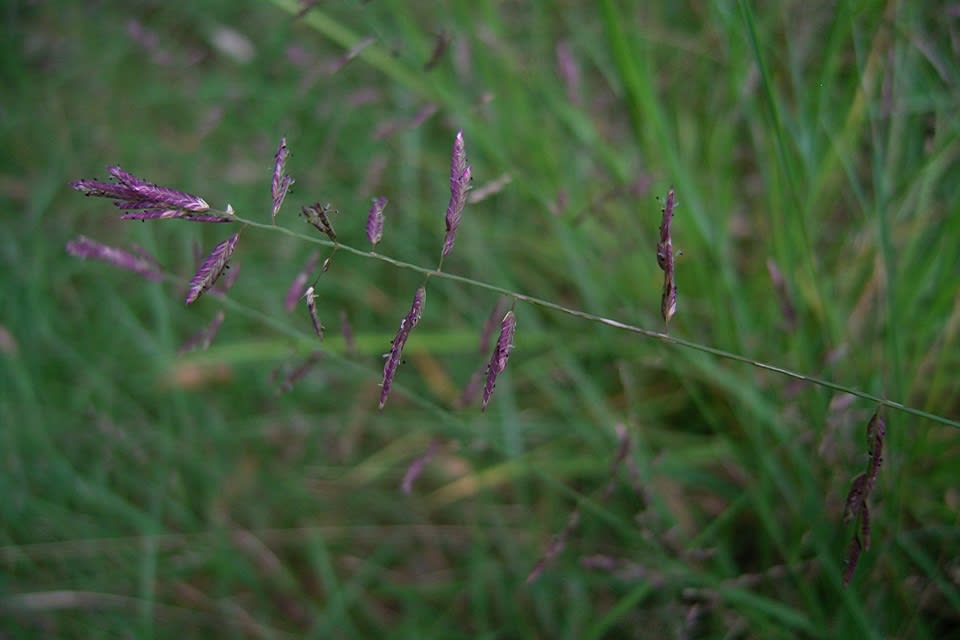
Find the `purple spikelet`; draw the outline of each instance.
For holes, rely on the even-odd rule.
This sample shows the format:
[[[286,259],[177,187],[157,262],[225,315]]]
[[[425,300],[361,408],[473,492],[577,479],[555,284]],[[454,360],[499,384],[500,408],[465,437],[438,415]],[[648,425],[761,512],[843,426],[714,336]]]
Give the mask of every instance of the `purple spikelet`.
[[[467,197],[467,193],[470,187],[471,173],[471,168],[467,163],[464,141],[463,132],[458,130],[453,147],[451,163],[450,188],[451,195],[445,217],[446,235],[442,252],[444,258],[453,248],[457,229],[460,225],[462,213]]]
[[[275,219],[278,214],[289,188],[295,182],[290,176],[286,174],[286,163],[289,153],[285,137],[282,137],[278,149],[275,155],[275,161],[272,182],[272,198],[273,202],[272,215],[272,219]]]
[[[378,197],[373,199],[372,205],[369,211],[367,220],[366,229],[368,238],[372,245],[377,245],[380,241],[382,237],[384,222],[384,216],[383,212],[388,200],[384,197]]]
[[[487,377],[482,398],[481,407],[484,411],[494,391],[496,379],[505,369],[513,343],[516,326],[515,315],[512,310],[506,313],[502,320],[500,333],[497,344],[487,368]]]
[[[223,273],[228,261],[235,249],[240,233],[235,233],[228,239],[218,244],[204,261],[190,282],[185,300],[187,305],[192,304],[208,289],[214,284]]]
[[[402,351],[412,329],[416,327],[419,322],[425,300],[425,287],[420,287],[415,293],[410,311],[402,320],[398,331],[391,344],[391,351],[387,354],[383,374],[379,404],[379,409],[383,409],[389,395],[390,389],[402,356]]]
[[[412,493],[413,484],[422,473],[426,466],[433,458],[440,444],[439,438],[434,438],[429,444],[426,450],[411,462],[402,480],[401,487],[404,494],[408,495]]]
[[[101,197],[116,200],[115,204],[120,208],[129,210],[140,209],[147,211],[153,210],[165,212],[166,216],[157,214],[156,218],[184,217],[188,212],[201,213],[209,210],[209,205],[200,197],[166,187],[155,185],[139,178],[125,171],[118,166],[108,167],[108,173],[118,182],[109,182],[83,179],[69,183],[72,188],[90,197]],[[168,212],[178,212],[185,215],[173,215]]]
[[[314,252],[304,267],[297,275],[288,290],[285,300],[285,308],[287,312],[292,312],[295,308],[300,298],[304,291],[305,286],[310,274],[315,268],[320,256],[319,252]]]
[[[189,339],[178,351],[179,356],[193,349],[202,350],[206,350],[216,335],[225,318],[225,311],[219,310],[211,322],[204,328]]]
[[[149,256],[137,256],[123,250],[101,244],[84,236],[79,236],[67,243],[66,248],[70,254],[85,259],[95,259],[110,263],[118,267],[132,271],[148,279],[155,281],[162,280],[162,275],[156,270],[156,260]]]

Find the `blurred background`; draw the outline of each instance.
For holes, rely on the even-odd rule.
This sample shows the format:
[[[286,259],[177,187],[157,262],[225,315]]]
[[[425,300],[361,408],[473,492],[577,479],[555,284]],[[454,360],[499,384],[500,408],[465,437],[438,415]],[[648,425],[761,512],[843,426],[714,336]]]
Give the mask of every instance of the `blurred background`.
[[[960,629],[960,400],[960,322],[959,9],[940,3],[575,2],[223,1],[180,3],[48,1],[4,4],[0,86],[0,633],[3,638],[735,638],[944,638]],[[318,342],[304,308],[285,310],[286,289],[315,252],[331,252],[296,214],[302,205],[331,202],[339,241],[366,252],[365,221],[371,197],[389,198],[381,254],[433,269],[443,242],[451,144],[462,128],[473,173],[473,197],[444,270],[467,280],[430,279],[423,319],[412,335],[388,405],[377,412],[382,360],[423,274],[341,250],[315,284],[327,338]],[[295,184],[276,223],[305,237],[253,226],[244,230],[232,263],[233,289],[185,308],[182,298],[198,258],[237,229],[179,221],[123,222],[108,201],[81,197],[67,185],[77,178],[105,178],[109,164],[269,224],[273,156],[285,135]],[[670,336],[829,381],[827,386],[518,301],[516,347],[485,413],[467,389],[491,356],[480,332],[494,308],[512,303],[485,284],[662,332],[656,247],[663,197],[672,185],[679,202],[673,226],[679,301]],[[877,406],[844,387],[904,403],[934,419],[887,408],[885,459],[870,500],[872,544],[844,589],[845,556],[858,525],[842,523],[850,482],[867,464],[866,424]],[[171,279],[161,283],[65,253],[66,242],[79,235],[156,257]],[[226,318],[208,350],[177,352],[222,309]],[[409,466],[431,451],[408,496],[400,488]]]

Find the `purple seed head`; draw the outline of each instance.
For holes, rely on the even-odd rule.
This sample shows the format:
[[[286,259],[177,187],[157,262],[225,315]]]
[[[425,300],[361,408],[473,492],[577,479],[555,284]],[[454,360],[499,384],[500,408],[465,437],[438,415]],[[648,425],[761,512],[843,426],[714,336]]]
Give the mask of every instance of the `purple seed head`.
[[[272,214],[272,218],[276,218],[289,188],[294,182],[292,178],[286,174],[286,162],[289,154],[285,137],[282,137],[278,149],[275,155],[275,161],[272,180],[272,197],[273,203]]]
[[[235,249],[240,233],[235,233],[226,240],[216,245],[213,250],[204,261],[190,282],[185,300],[187,305],[192,304],[207,290],[215,284],[217,280],[222,274],[229,260]]]
[[[84,236],[79,236],[67,243],[66,248],[71,255],[85,259],[95,259],[110,263],[118,267],[132,271],[150,280],[157,281],[162,280],[162,275],[157,271],[155,258],[149,255],[137,256],[123,250],[98,243]]]
[[[419,322],[425,300],[425,287],[420,287],[415,293],[410,311],[401,321],[399,329],[391,344],[391,349],[386,358],[381,386],[381,393],[379,401],[379,409],[383,409],[386,402],[401,359],[403,349],[411,331]]]
[[[470,187],[471,173],[471,168],[467,163],[464,140],[462,131],[458,131],[453,147],[451,162],[450,185],[451,195],[445,217],[446,235],[442,252],[443,258],[452,250],[455,240],[456,232],[460,224],[463,209],[467,199],[467,193]]]
[[[500,334],[495,348],[487,368],[487,378],[482,397],[481,408],[485,410],[494,390],[497,377],[505,370],[510,353],[512,349],[516,326],[515,313],[511,310],[506,313],[502,320]]]
[[[372,205],[368,214],[366,229],[368,238],[372,245],[378,244],[382,237],[384,222],[384,216],[383,212],[388,200],[384,197],[378,197],[373,199]]]

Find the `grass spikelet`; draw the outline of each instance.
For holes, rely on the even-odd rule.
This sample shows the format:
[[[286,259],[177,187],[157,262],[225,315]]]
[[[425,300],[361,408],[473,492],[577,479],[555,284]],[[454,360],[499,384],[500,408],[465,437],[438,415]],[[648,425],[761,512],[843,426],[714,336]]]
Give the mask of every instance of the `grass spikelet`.
[[[869,458],[866,474],[867,477],[865,494],[869,494],[872,490],[874,485],[883,461],[883,444],[886,430],[886,426],[884,421],[878,411],[874,413],[869,422],[866,430]]]
[[[319,252],[313,252],[302,270],[297,275],[291,284],[287,292],[285,299],[285,308],[288,313],[293,311],[304,292],[304,287],[309,278],[310,273],[314,270],[319,259]]]
[[[192,304],[207,290],[214,285],[223,272],[236,247],[240,234],[235,232],[232,236],[218,244],[204,261],[190,282],[185,300],[187,305]]]
[[[386,356],[386,362],[384,368],[378,409],[382,410],[386,402],[401,359],[403,349],[411,331],[419,322],[425,300],[425,287],[420,287],[416,292],[409,312],[401,321],[399,330],[391,343],[391,349]]]
[[[845,502],[844,514],[843,519],[844,523],[848,523],[858,516],[864,503],[865,489],[867,477],[865,473],[861,472],[854,479],[852,483]]]
[[[211,322],[204,328],[189,339],[178,351],[178,356],[195,349],[203,351],[207,349],[219,330],[225,318],[225,311],[219,310]]]
[[[340,315],[341,334],[344,340],[345,348],[348,354],[355,354],[357,349],[355,336],[346,311],[341,308]]]
[[[306,291],[304,295],[307,307],[313,327],[317,336],[323,341],[324,336],[324,328],[319,318],[316,303],[316,293],[314,287],[310,286]]]
[[[333,214],[338,211],[332,208],[329,203],[321,205],[319,202],[312,205],[302,207],[302,213],[307,223],[313,226],[329,237],[332,241],[336,242],[337,237],[329,218],[329,214]]]
[[[290,187],[294,181],[290,176],[286,174],[286,162],[289,156],[286,139],[284,136],[280,141],[278,149],[275,156],[273,175],[271,184],[272,206],[272,219],[275,221],[283,202]]]
[[[516,328],[516,321],[514,312],[510,310],[504,316],[501,322],[501,328],[499,337],[487,368],[487,376],[481,403],[481,410],[485,410],[494,390],[497,377],[504,371],[511,351],[513,347],[513,340]]]
[[[457,230],[461,221],[463,209],[466,203],[467,193],[470,187],[471,173],[471,168],[467,162],[463,132],[458,130],[454,143],[451,160],[450,183],[451,194],[445,218],[446,234],[441,257],[445,257],[453,249]]]
[[[368,213],[366,229],[368,239],[373,246],[376,246],[382,238],[384,223],[384,209],[388,202],[387,198],[383,197],[373,198],[372,205]]]
[[[542,556],[537,560],[526,579],[526,585],[533,584],[540,576],[543,572],[563,550],[569,537],[579,524],[580,520],[580,516],[579,507],[571,513],[563,530],[552,538],[547,548]]]
[[[116,181],[115,183],[83,179],[69,183],[72,188],[91,197],[101,197],[115,200],[118,207],[125,209],[149,209],[164,210],[169,209],[199,213],[209,210],[209,205],[200,197],[173,189],[152,184],[125,171],[118,166],[111,166],[107,170]]]
[[[141,257],[120,249],[99,243],[84,236],[79,236],[67,243],[66,250],[72,255],[85,259],[94,259],[106,262],[120,268],[132,271],[150,280],[157,281],[163,280],[156,267],[156,260],[149,256]]]
[[[322,354],[318,351],[313,351],[303,362],[287,374],[276,390],[275,395],[279,395],[290,391],[296,383],[306,375],[316,364],[320,359]]]
[[[676,204],[675,192],[672,186],[668,191],[664,207],[662,209],[662,218],[656,254],[658,265],[664,272],[664,281],[661,300],[661,314],[667,326],[676,312],[677,302],[677,288],[675,280],[675,268],[674,255],[672,243],[671,226]]]
[[[854,535],[847,548],[845,556],[845,567],[843,575],[843,584],[848,586],[852,579],[859,561],[863,548],[859,537]]]
[[[432,459],[438,450],[440,442],[440,438],[433,438],[425,451],[414,459],[408,467],[404,475],[401,485],[402,490],[404,494],[408,495],[412,493],[413,484],[422,473],[426,466]]]

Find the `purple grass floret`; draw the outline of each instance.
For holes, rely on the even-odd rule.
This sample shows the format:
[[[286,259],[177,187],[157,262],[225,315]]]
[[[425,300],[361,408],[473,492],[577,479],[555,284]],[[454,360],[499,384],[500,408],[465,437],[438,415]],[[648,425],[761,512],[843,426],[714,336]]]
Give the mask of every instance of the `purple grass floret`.
[[[515,313],[511,310],[506,313],[502,319],[500,333],[497,344],[487,368],[487,376],[481,403],[481,409],[485,410],[494,390],[497,377],[504,371],[511,351],[513,347],[513,342],[516,326]]]
[[[386,402],[402,356],[402,351],[411,332],[419,322],[425,300],[425,287],[420,287],[415,293],[410,311],[401,321],[399,330],[391,343],[391,350],[386,356],[386,362],[384,368],[378,409],[382,410]]]
[[[432,459],[436,453],[440,443],[440,438],[434,438],[429,444],[425,451],[412,461],[409,466],[404,475],[401,485],[402,490],[404,494],[408,495],[412,493],[413,484],[422,473],[426,466]]]
[[[228,262],[236,247],[240,234],[235,232],[232,236],[218,244],[204,261],[190,282],[185,300],[187,305],[192,304],[207,290],[214,285],[222,274]]]
[[[320,339],[323,340],[325,329],[320,321],[316,304],[316,293],[314,287],[310,286],[306,291],[304,296],[306,300],[306,304],[315,332]]]
[[[533,584],[562,551],[565,547],[568,539],[578,526],[580,522],[580,516],[579,507],[571,513],[565,526],[561,531],[552,538],[544,554],[537,560],[526,579],[526,585]]]
[[[422,125],[422,124],[439,110],[438,104],[429,103],[424,107],[410,120],[409,127],[410,129],[414,129]]]
[[[353,330],[346,311],[341,309],[340,315],[341,333],[344,340],[345,348],[348,353],[353,354],[356,352],[356,342]]]
[[[157,269],[155,259],[150,255],[137,256],[123,250],[98,243],[84,236],[79,236],[67,243],[66,248],[71,255],[85,259],[94,259],[103,261],[124,269],[132,271],[150,280],[157,281],[162,280],[162,276]]]
[[[118,201],[118,207],[125,209],[157,209],[161,210],[172,209],[193,212],[203,212],[208,210],[209,206],[202,198],[176,190],[149,183],[125,171],[118,166],[108,167],[108,172],[118,182],[109,182],[83,179],[72,182],[71,187],[91,197],[103,197]]]
[[[309,276],[315,268],[320,256],[319,252],[314,252],[304,267],[297,275],[289,288],[285,298],[285,308],[287,312],[292,312],[295,308],[304,291],[305,286]]]
[[[368,238],[372,245],[377,245],[382,238],[384,222],[384,216],[383,212],[388,200],[384,197],[378,197],[373,199],[371,208],[368,213],[366,228]]]
[[[289,188],[295,182],[290,176],[286,174],[286,163],[289,153],[285,137],[282,137],[278,149],[275,155],[275,161],[271,187],[272,198],[273,202],[272,215],[272,219],[275,219],[278,214]]]
[[[453,249],[457,230],[461,222],[462,212],[467,200],[467,193],[470,187],[471,173],[471,167],[467,163],[463,133],[459,130],[454,141],[451,161],[450,184],[451,195],[445,217],[446,235],[442,252],[443,258]]]
[[[298,366],[285,376],[284,380],[277,389],[276,394],[277,395],[290,391],[296,382],[303,378],[319,361],[322,355],[320,351],[315,351]]]
[[[211,322],[205,327],[194,335],[178,350],[178,356],[195,349],[200,350],[206,350],[219,330],[225,318],[225,311],[219,310]]]

